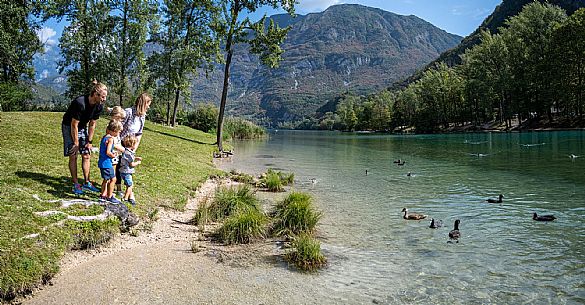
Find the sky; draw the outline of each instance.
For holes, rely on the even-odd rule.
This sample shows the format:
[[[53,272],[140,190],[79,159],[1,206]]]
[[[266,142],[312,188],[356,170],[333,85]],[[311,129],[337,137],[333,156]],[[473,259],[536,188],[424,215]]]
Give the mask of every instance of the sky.
[[[295,10],[297,14],[305,15],[309,13],[320,12],[332,5],[341,4],[359,4],[380,9],[402,15],[414,15],[429,22],[434,25],[450,33],[462,36],[466,36],[474,31],[481,23],[501,2],[501,0],[299,0]],[[45,43],[45,48],[48,49],[57,44],[66,22],[58,22],[55,20],[48,20],[38,32],[41,41]],[[269,9],[262,9],[257,16],[258,19],[264,13],[270,15],[283,12]]]

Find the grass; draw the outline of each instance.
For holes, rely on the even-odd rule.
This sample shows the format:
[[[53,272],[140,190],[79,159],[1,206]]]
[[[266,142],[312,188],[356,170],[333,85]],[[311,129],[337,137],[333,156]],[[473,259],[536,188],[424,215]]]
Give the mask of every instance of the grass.
[[[0,226],[0,299],[8,299],[28,291],[49,279],[57,272],[60,258],[69,249],[91,247],[106,241],[117,232],[117,220],[113,219],[105,222],[71,223],[67,221],[64,226],[54,225],[64,217],[38,217],[34,212],[50,210],[61,210],[71,215],[95,215],[101,213],[100,207],[88,207],[74,206],[67,209],[59,209],[59,203],[52,203],[48,200],[75,198],[72,193],[66,158],[62,154],[62,139],[60,125],[63,113],[33,112],[5,112],[1,114],[0,129]],[[137,167],[134,177],[137,206],[131,209],[143,219],[155,219],[158,206],[166,206],[182,210],[188,196],[211,175],[222,175],[212,164],[215,136],[182,126],[171,128],[146,122],[143,139],[136,155],[143,157],[143,163]],[[97,154],[92,156],[91,178],[98,186],[101,182],[97,165]],[[94,142],[98,142],[105,132],[106,117],[98,120]],[[81,199],[97,200],[97,194],[81,195]],[[33,199],[34,193],[40,196],[44,201]],[[37,233],[38,237],[24,238]],[[80,169],[78,175],[82,177]]]
[[[220,187],[216,190],[214,200],[210,205],[204,204],[198,210],[192,222],[197,225],[204,225],[209,221],[218,221],[242,212],[246,212],[251,210],[259,212],[261,211],[259,201],[251,187],[247,185],[242,185],[234,187]]]
[[[269,191],[274,192],[279,192],[284,191],[284,186],[294,183],[294,173],[284,173],[279,171],[275,171],[271,169],[269,169],[264,175],[261,182],[261,185],[265,186]]]
[[[304,233],[309,234],[313,233],[317,224],[321,217],[321,213],[316,211],[312,203],[312,199],[310,195],[302,192],[292,192],[282,201],[276,205],[274,215],[274,222],[273,231],[276,236],[291,235],[296,235]]]
[[[256,210],[246,210],[248,211],[238,213],[226,219],[223,224],[218,230],[218,234],[221,240],[227,244],[241,244],[248,243],[257,238],[261,238],[265,236],[265,227],[267,223],[267,219],[264,214]]]
[[[292,245],[292,250],[285,254],[284,259],[291,264],[304,271],[314,271],[327,265],[327,260],[321,251],[320,242],[313,237],[307,234],[302,234],[294,238]]]

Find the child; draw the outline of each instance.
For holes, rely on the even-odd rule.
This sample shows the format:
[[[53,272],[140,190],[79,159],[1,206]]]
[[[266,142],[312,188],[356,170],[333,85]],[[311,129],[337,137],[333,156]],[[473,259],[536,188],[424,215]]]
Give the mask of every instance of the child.
[[[136,204],[135,197],[133,191],[133,184],[132,175],[135,171],[134,167],[141,164],[142,157],[135,157],[135,151],[138,145],[138,141],[137,137],[133,135],[128,135],[123,140],[123,144],[126,149],[125,150],[121,158],[120,165],[120,172],[121,178],[124,183],[127,187],[124,195],[123,200],[130,202],[130,204],[134,206]]]
[[[113,167],[116,175],[116,184],[115,190],[120,198],[123,196],[120,183],[121,183],[120,177],[118,172],[120,167],[118,166],[119,160],[119,156],[123,153],[125,149],[122,145],[121,139],[119,134],[118,136],[114,137],[114,147],[118,153],[112,160]],[[126,113],[122,107],[118,106],[114,106],[110,112],[111,119],[122,123],[126,117]]]
[[[111,120],[107,126],[106,133],[100,143],[100,150],[98,164],[103,179],[102,186],[102,190],[100,196],[100,201],[108,201],[114,204],[118,204],[122,203],[113,195],[115,180],[116,182],[114,167],[113,169],[112,160],[117,154],[114,147],[114,138],[119,135],[122,129],[122,125],[119,121]]]

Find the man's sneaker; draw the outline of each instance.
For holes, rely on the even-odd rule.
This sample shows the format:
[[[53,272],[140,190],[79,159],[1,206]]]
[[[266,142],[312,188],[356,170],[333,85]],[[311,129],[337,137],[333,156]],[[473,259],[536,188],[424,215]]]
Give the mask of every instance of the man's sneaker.
[[[110,203],[115,204],[121,204],[121,201],[116,198],[115,196],[111,196],[108,200]]]
[[[100,196],[98,200],[100,202],[104,202],[108,201],[108,198],[104,196]]]
[[[100,190],[95,187],[92,183],[89,181],[82,185],[82,189],[85,190],[95,192],[99,192]]]
[[[128,199],[127,201],[133,206],[137,205],[136,204],[136,203],[135,199]]]
[[[83,193],[82,186],[80,184],[76,183],[74,183],[73,189],[73,193],[77,195],[82,195]]]

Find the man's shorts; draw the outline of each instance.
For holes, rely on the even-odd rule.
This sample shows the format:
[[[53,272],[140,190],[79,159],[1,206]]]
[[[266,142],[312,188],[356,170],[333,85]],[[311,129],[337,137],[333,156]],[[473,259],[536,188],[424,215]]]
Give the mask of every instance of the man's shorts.
[[[73,147],[74,143],[71,137],[71,126],[62,124],[62,132],[64,147],[63,145],[64,151],[64,156],[69,156],[69,150]],[[79,149],[79,154],[91,154],[90,150],[85,147],[87,143],[88,135],[87,131],[84,127],[84,129],[78,129]]]
[[[126,186],[131,186],[133,185],[132,174],[130,173],[120,173],[121,178]]]
[[[113,167],[109,167],[111,168],[100,168],[101,177],[105,180],[110,180],[114,178],[115,178],[115,172]]]

